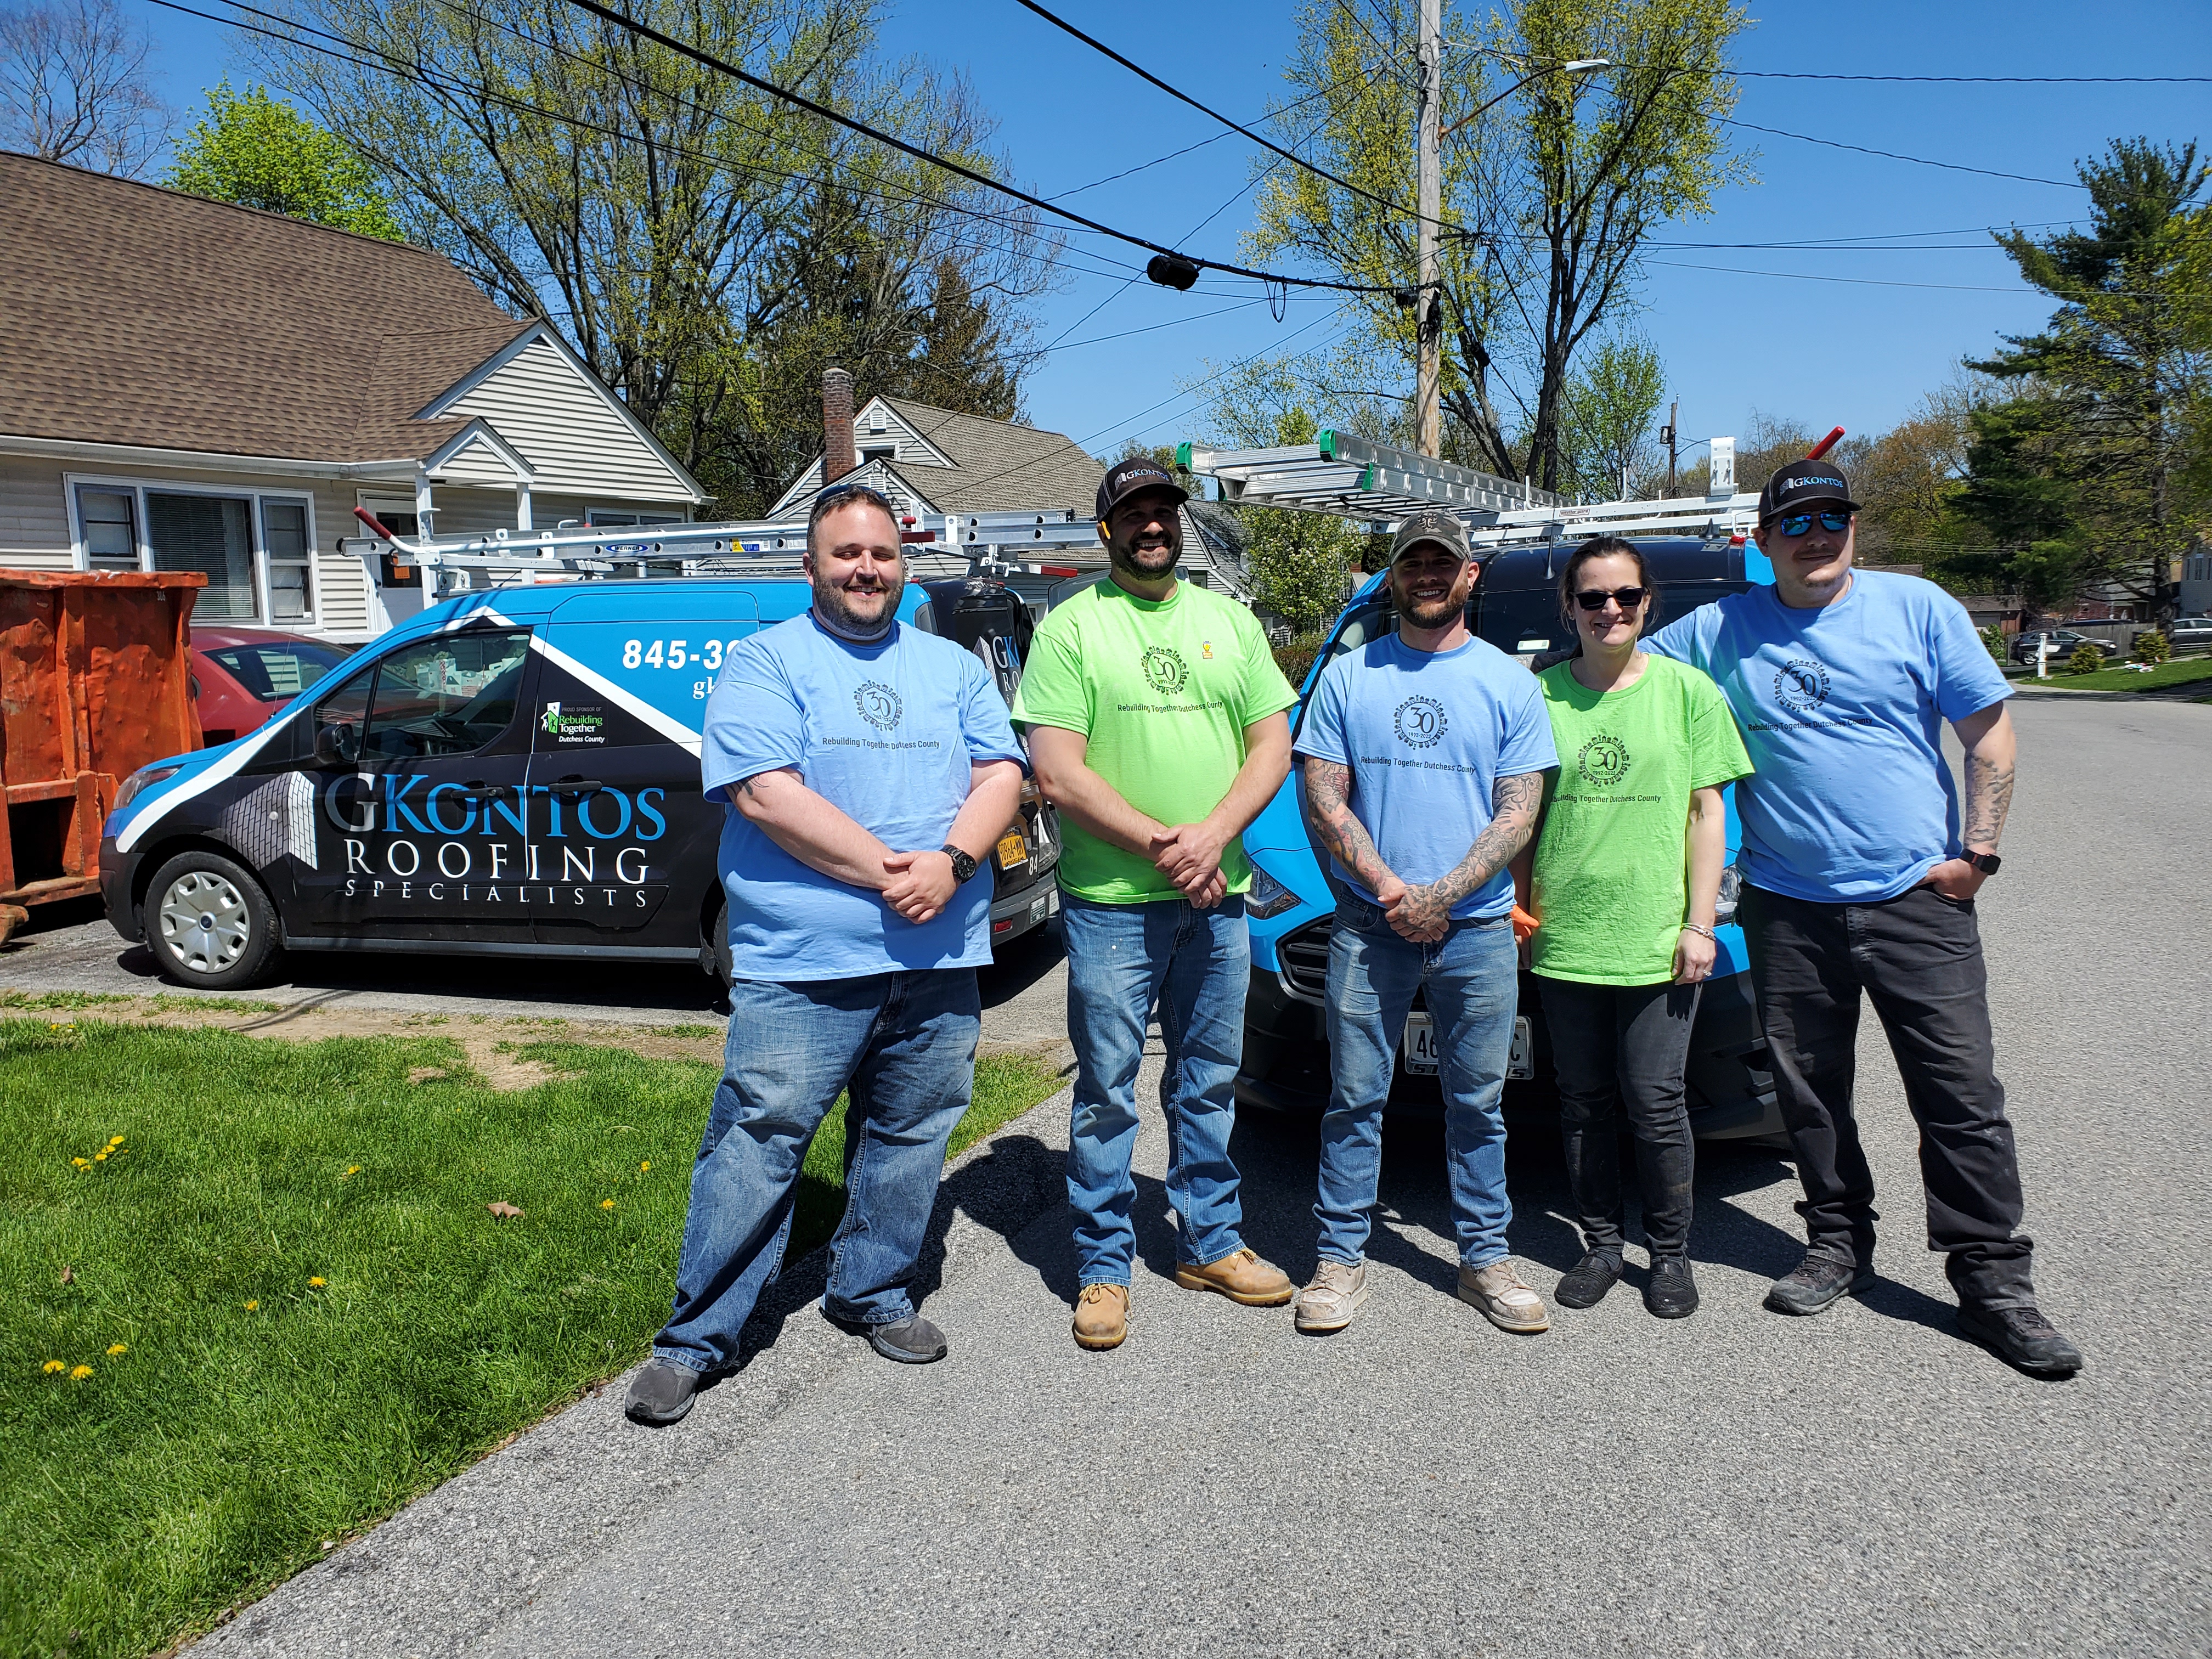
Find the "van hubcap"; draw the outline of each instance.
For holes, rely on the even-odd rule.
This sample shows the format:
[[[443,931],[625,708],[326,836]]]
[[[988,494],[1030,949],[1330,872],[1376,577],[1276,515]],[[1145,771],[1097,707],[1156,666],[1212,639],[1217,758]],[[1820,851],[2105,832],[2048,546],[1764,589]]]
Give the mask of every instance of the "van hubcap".
[[[210,872],[190,872],[177,879],[162,896],[158,913],[163,941],[180,966],[196,972],[211,974],[233,965],[245,951],[250,938],[250,915],[242,895],[232,883]]]

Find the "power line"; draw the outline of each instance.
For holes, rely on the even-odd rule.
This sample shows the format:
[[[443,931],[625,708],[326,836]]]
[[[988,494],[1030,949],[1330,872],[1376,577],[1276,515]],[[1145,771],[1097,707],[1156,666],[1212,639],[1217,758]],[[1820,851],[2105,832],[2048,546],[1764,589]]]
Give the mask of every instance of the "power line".
[[[1217,111],[1168,82],[1032,0],[1015,0],[1017,3],[1139,76],[1148,83],[1303,169],[1354,195],[1406,216],[1419,217],[1418,210],[1358,185],[1310,161]],[[1472,234],[1465,228],[1440,220],[1437,222],[1462,234]],[[569,0],[570,3],[596,6],[596,0]]]
[[[1146,170],[1224,140],[1232,135],[1225,131],[1121,171],[1053,195],[1049,199],[1056,202]],[[1329,82],[1271,114],[1271,118],[1278,118],[1344,86],[1352,77]]]
[[[1880,149],[1762,126],[1723,117],[1723,125],[1879,157],[1980,175],[2074,189],[2087,188],[2077,181],[2064,181],[1977,167]]]
[[[1739,78],[1771,78],[1838,82],[1934,84],[2002,84],[2067,85],[2212,84],[2212,76],[2044,76],[1882,75],[1732,70],[1727,72]]]
[[[1323,289],[1349,293],[1384,293],[1395,291],[1389,285],[1347,283],[1327,279],[1292,276],[1193,256],[1085,216],[955,161],[939,155],[777,84],[593,0],[566,0],[568,4],[714,69],[769,95],[932,166],[1103,235],[1194,265],[1280,285]]]
[[[1667,260],[1654,260],[1648,263],[1666,267],[1796,280],[1807,280],[1855,285],[1867,285],[1952,291],[2032,295],[2038,291],[2026,288],[2002,288],[1989,286],[1942,284],[1880,279],[1855,278],[1815,274],[1758,270],[1747,268],[1724,267]]]

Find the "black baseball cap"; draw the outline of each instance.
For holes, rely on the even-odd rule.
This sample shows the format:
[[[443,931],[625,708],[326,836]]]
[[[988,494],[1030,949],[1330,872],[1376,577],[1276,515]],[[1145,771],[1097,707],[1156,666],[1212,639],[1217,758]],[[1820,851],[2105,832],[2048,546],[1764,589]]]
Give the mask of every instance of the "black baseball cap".
[[[1471,556],[1465,526],[1456,516],[1439,510],[1424,509],[1414,513],[1399,526],[1390,546],[1389,561],[1394,563],[1419,544],[1436,543],[1464,562]]]
[[[1102,524],[1121,501],[1144,490],[1162,490],[1171,493],[1178,503],[1188,500],[1188,493],[1159,462],[1141,455],[1121,461],[1107,471],[1097,492],[1095,519]]]
[[[1859,511],[1859,504],[1850,499],[1848,482],[1839,468],[1826,460],[1800,460],[1776,469],[1761,490],[1758,505],[1758,522],[1762,527],[1777,518],[1822,503],[1834,503],[1854,514]]]

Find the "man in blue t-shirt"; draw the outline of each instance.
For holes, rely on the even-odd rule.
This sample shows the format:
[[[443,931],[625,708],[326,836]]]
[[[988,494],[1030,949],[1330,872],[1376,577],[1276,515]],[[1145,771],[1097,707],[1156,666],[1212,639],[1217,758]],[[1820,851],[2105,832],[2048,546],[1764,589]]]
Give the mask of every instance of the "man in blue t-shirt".
[[[2027,1371],[2063,1376],[2080,1369],[2081,1355],[2036,1309],[2014,1141],[1995,1064],[1974,895],[2000,865],[1996,851],[2014,787],[2014,747],[2004,680],[1958,602],[1926,580],[1853,567],[1856,507],[1838,467],[1813,459],[1779,468],[1761,492],[1756,540],[1774,565],[1776,582],[1698,608],[1650,638],[1646,648],[1704,669],[1728,696],[1756,771],[1735,785],[1746,884],[1739,912],[1783,1113],[1798,1163],[1809,1247],[1802,1264],[1769,1290],[1769,1308],[1809,1315],[1873,1284],[1874,1182],[1853,1112],[1853,1071],[1861,995],[1871,1000],[1898,1060],[1920,1137],[1930,1248],[1945,1253],[1963,1331]],[[1947,721],[1966,750],[1964,811],[1940,742]]]
[[[702,791],[729,806],[720,851],[732,977],[726,1064],[696,1164],[672,1314],[627,1396],[632,1419],[661,1425],[684,1416],[702,1377],[735,1365],[742,1328],[780,1264],[791,1225],[793,1193],[811,1137],[840,1092],[849,1090],[847,1210],[835,1237],[823,1310],[890,1359],[921,1364],[944,1357],[945,1341],[908,1295],[933,1204],[949,1137],[969,1103],[981,1013],[975,968],[989,961],[988,854],[1016,813],[1025,764],[996,686],[975,655],[896,621],[905,581],[898,525],[884,496],[850,484],[821,495],[811,511],[805,567],[814,592],[808,613],[751,637],[731,653],[708,702],[702,751]]]
[[[1428,1025],[1412,1033],[1407,1052],[1439,1069],[1445,1097],[1448,1169],[1460,1263],[1458,1293],[1503,1330],[1531,1334],[1548,1328],[1548,1310],[1509,1258],[1502,1093],[1517,1005],[1517,952],[1509,919],[1515,893],[1508,866],[1534,831],[1547,772],[1559,764],[1536,678],[1468,629],[1464,614],[1477,574],[1459,520],[1427,509],[1404,521],[1393,542],[1389,587],[1400,619],[1396,630],[1337,658],[1320,676],[1296,742],[1309,824],[1328,854],[1339,902],[1331,943],[1325,1012],[1333,1086],[1321,1138],[1318,1271],[1297,1300],[1296,1325],[1309,1333],[1343,1329],[1367,1296],[1364,1253],[1378,1191],[1381,1119],[1416,989],[1425,993]]]

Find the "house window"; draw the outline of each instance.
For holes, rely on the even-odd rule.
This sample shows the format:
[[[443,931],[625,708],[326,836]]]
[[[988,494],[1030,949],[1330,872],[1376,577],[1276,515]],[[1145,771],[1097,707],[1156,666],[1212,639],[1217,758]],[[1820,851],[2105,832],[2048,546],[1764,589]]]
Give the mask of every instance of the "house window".
[[[895,459],[896,451],[894,446],[869,446],[860,449],[859,455],[860,464],[865,465],[877,461],[891,461]]]
[[[586,515],[586,525],[594,527],[603,526],[619,527],[683,523],[682,516],[677,514],[602,509],[590,509]]]
[[[156,485],[91,483],[76,485],[74,496],[83,568],[200,573],[209,580],[194,604],[195,617],[208,621],[313,624],[315,604],[310,504],[301,497],[191,491]]]

